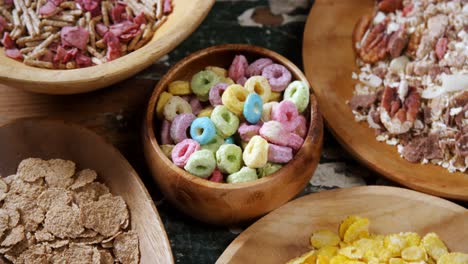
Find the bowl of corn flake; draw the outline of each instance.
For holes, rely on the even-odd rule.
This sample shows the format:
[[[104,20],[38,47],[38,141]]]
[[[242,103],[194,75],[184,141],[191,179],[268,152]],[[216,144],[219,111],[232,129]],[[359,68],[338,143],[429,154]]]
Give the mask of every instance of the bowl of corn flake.
[[[215,0],[190,1],[186,0],[139,0],[117,1],[82,0],[5,0],[0,7],[0,82],[16,87],[35,92],[51,94],[73,94],[91,91],[108,86],[131,76],[152,64],[156,60],[169,52],[193,32],[210,10]]]
[[[117,150],[91,131],[77,126],[58,121],[32,120],[19,121],[0,127],[0,157],[0,257],[0,263],[173,263],[169,242],[156,209],[147,191],[134,170]]]

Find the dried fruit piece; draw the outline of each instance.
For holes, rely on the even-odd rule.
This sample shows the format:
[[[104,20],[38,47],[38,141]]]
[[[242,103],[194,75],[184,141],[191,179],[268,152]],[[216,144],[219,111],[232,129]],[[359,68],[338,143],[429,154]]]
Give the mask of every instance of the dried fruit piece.
[[[113,252],[119,262],[127,264],[139,264],[139,249],[138,236],[135,231],[129,231],[121,234],[115,238],[113,245]]]

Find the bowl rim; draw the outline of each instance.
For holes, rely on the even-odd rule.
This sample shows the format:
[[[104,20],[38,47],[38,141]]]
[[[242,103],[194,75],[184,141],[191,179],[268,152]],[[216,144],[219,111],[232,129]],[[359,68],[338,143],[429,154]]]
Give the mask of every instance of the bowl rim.
[[[164,155],[156,138],[154,129],[155,111],[155,104],[160,93],[161,88],[171,81],[172,74],[184,68],[185,64],[203,57],[211,53],[231,51],[247,52],[256,53],[261,56],[267,57],[275,61],[279,62],[295,75],[298,76],[297,80],[305,81],[309,85],[310,95],[310,108],[308,108],[310,112],[308,131],[304,143],[310,138],[311,143],[316,142],[321,145],[323,144],[323,132],[313,136],[313,131],[317,129],[323,131],[323,120],[319,111],[318,102],[304,73],[293,63],[290,60],[276,52],[266,48],[248,44],[221,44],[202,49],[195,52],[184,58],[171,67],[158,82],[153,90],[146,109],[145,118],[143,124],[143,136],[150,144],[150,150],[158,156],[164,164],[183,178],[193,184],[203,187],[220,190],[237,190],[244,189],[268,183],[275,180],[277,175],[281,170],[265,177],[249,182],[230,184],[232,183],[221,183],[213,182],[203,178],[195,176],[180,168],[176,165]],[[303,145],[295,155],[296,156],[303,152]],[[291,164],[288,162],[282,169]]]
[[[161,246],[166,247],[167,252],[170,259],[171,263],[174,263],[174,258],[171,245],[167,233],[166,229],[160,214],[148,190],[142,180],[140,176],[124,155],[109,141],[104,137],[98,134],[94,131],[89,128],[73,122],[60,119],[51,118],[43,117],[25,117],[12,120],[1,125],[0,124],[0,128],[17,125],[18,124],[30,122],[37,123],[46,123],[53,124],[61,126],[65,126],[75,130],[78,130],[85,133],[99,141],[118,156],[122,160],[124,161],[126,167],[130,170],[133,175],[132,177],[143,190],[143,196],[150,206],[152,211],[156,217],[159,221],[153,224],[159,225],[159,228],[163,231],[161,235],[163,240],[165,244]],[[129,209],[131,214],[130,207]],[[141,249],[140,254],[141,256]]]
[[[89,67],[66,70],[64,69],[44,69],[26,65],[22,62],[11,60],[16,66],[0,64],[0,81],[5,83],[27,86],[22,89],[30,90],[41,93],[64,94],[89,92],[107,87],[121,80],[123,75],[130,71],[133,75],[152,64],[157,59],[168,53],[177,46],[191,34],[201,23],[208,14],[216,0],[197,0],[197,5],[196,10],[202,12],[193,12],[184,19],[169,15],[167,19],[179,19],[172,27],[167,29],[166,37],[155,41],[151,41],[139,49],[132,52],[112,61]],[[29,89],[28,86],[40,82],[43,86],[60,85],[72,85],[82,83],[90,84],[88,88],[72,89],[74,91],[64,91],[54,88]],[[92,85],[89,83],[102,81],[102,79],[111,80],[105,84]],[[184,27],[189,30],[180,30],[181,24],[186,24],[193,25],[193,30],[189,27]],[[159,36],[157,29],[152,39]],[[166,27],[167,22],[161,26]],[[8,59],[4,54],[0,55]],[[2,46],[0,51],[4,51]]]

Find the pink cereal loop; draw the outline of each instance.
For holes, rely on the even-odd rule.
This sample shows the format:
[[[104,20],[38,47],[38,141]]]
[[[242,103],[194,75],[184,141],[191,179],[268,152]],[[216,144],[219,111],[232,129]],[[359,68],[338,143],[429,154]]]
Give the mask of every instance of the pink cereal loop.
[[[236,81],[243,77],[245,77],[245,73],[248,66],[248,63],[246,57],[242,55],[236,55],[229,69],[228,74],[229,78]]]
[[[286,146],[288,145],[289,133],[290,132],[286,131],[281,123],[277,121],[268,121],[262,125],[259,132],[261,136],[269,142],[277,145]]]
[[[305,138],[305,137],[307,134],[307,123],[306,119],[303,115],[299,115],[297,118],[298,120],[298,124],[296,128],[295,128],[293,132],[300,136],[300,137]]]
[[[268,161],[274,163],[286,163],[293,159],[293,153],[292,148],[288,147],[281,146],[269,143],[268,154]]]
[[[288,144],[287,145],[296,151],[300,149],[304,141],[304,139],[298,135],[294,133],[290,133],[288,140]]]
[[[190,126],[194,119],[196,118],[194,114],[190,113],[182,113],[184,114],[177,115],[174,119],[171,125],[170,131],[170,135],[172,139],[175,143],[178,143],[187,138],[187,130]]]
[[[162,145],[171,144],[173,143],[170,133],[171,122],[167,120],[163,120],[162,122],[161,129],[161,143]]]
[[[209,100],[212,106],[222,105],[222,95],[228,86],[228,84],[224,83],[218,83],[211,88],[209,94]]]
[[[192,154],[200,149],[200,147],[199,143],[194,140],[190,139],[184,139],[184,140],[177,144],[174,148],[172,152],[172,160],[175,165],[179,167],[184,167],[187,162],[189,158]]]
[[[273,62],[271,59],[265,58],[260,58],[249,65],[246,71],[246,75],[249,77],[260,75],[261,75],[264,68],[274,63]]]
[[[297,108],[293,102],[286,100],[272,107],[271,118],[281,123],[285,129],[289,131],[293,131],[298,125],[300,121],[300,120],[296,118],[299,116]]]
[[[290,72],[284,66],[277,64],[273,64],[264,68],[262,72],[262,76],[264,76],[268,81],[271,87],[272,91],[276,92],[280,92],[284,91],[291,81],[292,76]]]
[[[246,141],[250,141],[251,138],[256,135],[259,135],[259,133],[261,126],[257,125],[250,125],[246,123],[243,123],[239,126],[238,131],[238,132],[242,140],[243,141],[248,142]]]

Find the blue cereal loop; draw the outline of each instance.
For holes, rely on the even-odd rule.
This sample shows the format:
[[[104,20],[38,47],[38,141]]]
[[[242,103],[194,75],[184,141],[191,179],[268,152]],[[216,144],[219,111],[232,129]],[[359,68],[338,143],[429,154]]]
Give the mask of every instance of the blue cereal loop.
[[[256,124],[260,119],[262,114],[263,107],[263,103],[262,99],[258,94],[254,93],[250,93],[247,98],[244,105],[243,114],[245,118],[248,122],[252,124]]]
[[[198,142],[202,145],[209,143],[216,135],[216,129],[213,122],[212,122],[210,118],[206,117],[202,117],[194,120],[191,125],[190,130],[190,134],[192,138],[193,139]]]

